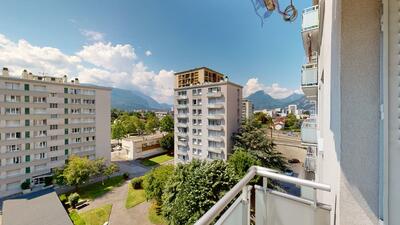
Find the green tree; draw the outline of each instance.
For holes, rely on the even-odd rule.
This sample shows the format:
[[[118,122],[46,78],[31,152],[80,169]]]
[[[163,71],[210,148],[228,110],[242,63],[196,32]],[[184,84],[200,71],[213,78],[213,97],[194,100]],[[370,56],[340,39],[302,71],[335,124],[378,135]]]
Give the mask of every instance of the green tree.
[[[76,189],[78,189],[78,186],[84,183],[89,180],[90,177],[93,173],[93,166],[91,162],[88,158],[75,156],[74,155],[70,157],[68,162],[63,172],[63,175],[67,184],[71,186],[75,186]]]
[[[287,167],[284,159],[280,152],[276,151],[274,142],[268,138],[266,134],[261,128],[261,123],[254,119],[246,121],[242,126],[237,134],[233,137],[234,143],[234,151],[239,150],[243,150],[248,152],[256,157],[263,164],[261,165],[265,167],[283,170]]]
[[[136,120],[135,123],[136,129],[138,134],[140,135],[144,134],[145,130],[145,123],[140,119]]]
[[[137,132],[137,125],[140,120],[138,117],[134,116],[127,116],[129,117],[125,117],[123,121],[125,129],[126,129],[127,134],[136,134]]]
[[[105,171],[104,169],[104,174],[107,178],[108,179],[109,179],[111,175],[119,171],[119,168],[117,164],[113,163],[109,164],[111,165],[106,166]]]
[[[258,121],[262,124],[266,124],[267,122],[267,115],[263,112],[258,112],[254,114],[253,118]]]
[[[172,116],[171,115],[167,115],[163,117],[160,121],[160,130],[163,132],[173,132],[174,130],[174,120]]]
[[[146,122],[145,127],[146,132],[149,133],[154,133],[158,127],[159,126],[159,122],[157,118],[158,117],[149,117]]]
[[[174,133],[171,132],[167,134],[160,140],[160,146],[164,149],[169,151],[174,149]]]
[[[165,189],[166,181],[170,178],[173,173],[174,169],[173,165],[162,165],[152,170],[144,176],[143,185],[147,199],[154,199],[160,206],[162,203],[162,196]]]
[[[298,119],[297,118],[294,114],[291,113],[287,115],[285,122],[285,129],[291,130],[295,130],[300,128],[300,124]]]
[[[126,134],[125,126],[124,125],[120,120],[116,120],[112,125],[112,138],[115,139],[119,140],[119,139],[123,138]]]
[[[237,177],[232,169],[224,162],[220,160],[217,160],[210,162],[194,160],[187,164],[180,164],[178,165],[168,181],[163,195],[162,214],[169,222],[169,224],[180,225],[193,224],[219,200],[228,191],[237,183]]]
[[[248,170],[251,166],[257,166],[261,165],[261,162],[253,155],[243,149],[239,148],[229,157],[228,162],[229,167],[233,170],[238,177],[238,179],[240,179],[245,176]]]

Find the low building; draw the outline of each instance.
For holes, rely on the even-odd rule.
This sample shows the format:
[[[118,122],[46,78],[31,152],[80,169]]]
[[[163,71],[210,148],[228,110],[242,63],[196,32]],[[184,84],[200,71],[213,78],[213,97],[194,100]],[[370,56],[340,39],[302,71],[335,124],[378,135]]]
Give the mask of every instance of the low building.
[[[16,199],[5,200],[3,204],[3,215],[1,225],[6,225],[74,225],[73,224],[66,211],[62,205],[57,195],[53,190],[51,192],[40,195],[36,193],[32,193],[24,196],[20,198]]]
[[[144,158],[148,157],[165,152],[165,151],[160,145],[160,141],[163,137],[166,134],[162,133],[156,133],[156,134],[140,136],[132,136],[122,139],[122,153],[127,155],[126,156],[127,160],[132,160],[140,158]]]

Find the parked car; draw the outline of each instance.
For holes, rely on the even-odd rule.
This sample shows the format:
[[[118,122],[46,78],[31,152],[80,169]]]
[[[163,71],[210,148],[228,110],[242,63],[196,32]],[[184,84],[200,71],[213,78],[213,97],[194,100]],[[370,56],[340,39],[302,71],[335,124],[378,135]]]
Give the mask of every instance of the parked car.
[[[294,176],[294,174],[293,170],[289,169],[286,169],[284,172],[285,175],[290,176]]]
[[[300,160],[295,158],[291,159],[290,160],[289,158],[288,163],[296,164],[294,163],[300,163]]]

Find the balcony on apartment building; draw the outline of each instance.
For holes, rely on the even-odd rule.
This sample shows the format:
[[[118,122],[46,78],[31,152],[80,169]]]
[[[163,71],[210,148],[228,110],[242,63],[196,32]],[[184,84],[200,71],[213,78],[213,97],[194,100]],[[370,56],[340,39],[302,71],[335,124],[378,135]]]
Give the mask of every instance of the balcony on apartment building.
[[[301,128],[301,139],[303,144],[308,145],[316,145],[317,143],[317,124],[315,119],[307,119],[303,121]]]
[[[301,29],[304,49],[305,49],[306,56],[311,56],[312,53],[318,51],[319,45],[319,7],[320,6],[317,5],[310,7],[303,10],[302,15],[302,25]]]
[[[207,97],[212,98],[216,98],[224,96],[222,95],[224,94],[220,91],[211,91],[213,92],[208,92],[207,95]]]
[[[317,101],[318,89],[318,70],[317,63],[310,63],[302,66],[301,75],[301,84],[302,90],[305,95],[309,100],[313,101]]]
[[[224,104],[222,103],[210,103],[206,106],[210,109],[219,109],[224,108]]]
[[[248,225],[252,224],[265,225],[267,224],[272,225],[308,225],[312,224],[325,225],[330,225],[330,220],[331,206],[322,204],[316,199],[317,193],[323,191],[330,192],[331,188],[327,185],[280,174],[273,170],[261,167],[254,166],[249,169],[247,174],[209,210],[194,224],[197,225],[206,225],[214,223],[218,225]],[[272,180],[297,185],[312,190],[313,194],[311,198],[299,197],[268,188],[267,183]],[[263,178],[262,186],[256,185],[250,185],[249,183],[256,175]],[[254,192],[255,196],[251,197]],[[253,187],[256,190],[252,191]]]

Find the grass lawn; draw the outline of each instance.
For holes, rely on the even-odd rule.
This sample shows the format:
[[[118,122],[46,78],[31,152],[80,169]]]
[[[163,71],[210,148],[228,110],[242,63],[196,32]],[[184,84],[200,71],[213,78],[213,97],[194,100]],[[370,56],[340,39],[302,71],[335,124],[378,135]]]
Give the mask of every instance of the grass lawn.
[[[156,156],[154,157],[141,160],[141,164],[143,164],[145,166],[154,166],[170,160],[174,157],[167,154],[163,154],[163,155]]]
[[[104,185],[100,182],[94,183],[84,187],[78,189],[78,195],[79,193],[81,199],[87,199],[92,200],[96,198],[101,196],[110,191],[114,188],[122,185],[125,181],[122,176],[116,176],[111,178],[104,181]]]
[[[164,225],[168,223],[165,220],[162,216],[163,215],[159,215],[160,209],[158,205],[157,204],[153,202],[149,209],[149,218],[150,222],[156,225]]]
[[[70,217],[74,224],[75,225],[102,225],[109,220],[110,215],[112,206],[111,204],[108,204],[101,207],[92,209],[86,212],[80,213],[79,214],[75,211],[74,211],[70,213]]]
[[[133,189],[132,185],[129,184],[128,196],[127,197],[126,201],[125,206],[127,209],[135,206],[145,201],[146,200],[145,193],[143,189]]]

